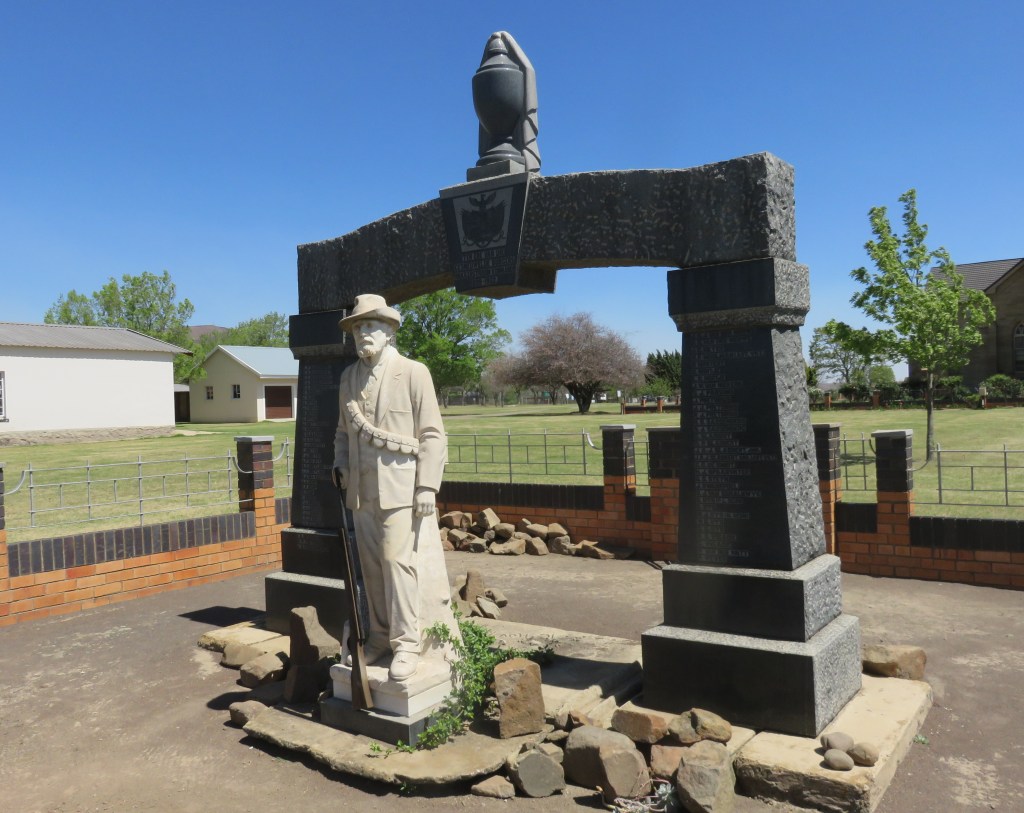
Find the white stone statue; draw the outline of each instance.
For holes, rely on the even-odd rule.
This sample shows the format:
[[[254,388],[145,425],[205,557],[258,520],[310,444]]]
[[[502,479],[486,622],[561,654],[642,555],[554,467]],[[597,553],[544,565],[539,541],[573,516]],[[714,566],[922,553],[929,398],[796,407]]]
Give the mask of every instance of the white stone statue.
[[[450,592],[435,512],[436,494],[440,486],[447,453],[446,437],[430,373],[423,364],[401,356],[393,344],[402,316],[377,294],[358,295],[352,312],[338,323],[342,330],[351,331],[360,360],[343,371],[339,389],[339,420],[335,438],[334,483],[347,491],[347,506],[352,510],[369,611],[369,627],[364,651],[367,665],[393,654],[388,678],[405,682],[415,674],[422,658],[445,654],[423,638],[423,631],[439,619],[457,632],[450,604]]]

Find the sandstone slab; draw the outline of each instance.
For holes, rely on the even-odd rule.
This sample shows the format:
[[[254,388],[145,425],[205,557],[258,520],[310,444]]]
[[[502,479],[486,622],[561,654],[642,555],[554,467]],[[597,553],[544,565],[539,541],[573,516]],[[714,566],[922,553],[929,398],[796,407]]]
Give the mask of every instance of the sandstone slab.
[[[241,727],[245,725],[252,719],[267,710],[267,706],[256,700],[246,700],[233,703],[229,706],[229,713],[230,721],[234,724]]]
[[[847,772],[831,771],[822,762],[824,751],[817,739],[761,732],[742,748],[734,763],[740,791],[745,795],[769,801],[783,802],[828,813],[868,813],[876,807],[892,779],[898,764],[907,753],[929,710],[932,700],[931,688],[927,683],[864,676],[862,689],[847,705],[827,729],[848,732],[856,741],[876,744],[879,754],[877,763],[871,767],[857,767]]]
[[[923,680],[927,661],[927,657],[923,648],[916,646],[878,644],[864,646],[862,664],[864,671],[870,674],[886,677],[893,677],[914,680]]]
[[[254,644],[281,637],[280,633],[264,629],[251,622],[245,622],[232,626],[211,630],[205,633],[199,638],[198,647],[223,653],[228,643],[245,644]]]
[[[514,785],[502,776],[496,775],[475,784],[470,789],[471,795],[502,799],[509,799],[515,797],[515,789]]]
[[[323,725],[290,709],[270,708],[243,727],[246,733],[280,747],[304,753],[335,771],[396,785],[444,785],[484,777],[503,769],[509,758],[517,754],[525,744],[539,743],[544,737],[543,733],[503,740],[471,730],[438,748],[411,753],[393,752],[385,757],[371,752],[370,747],[374,740]]]

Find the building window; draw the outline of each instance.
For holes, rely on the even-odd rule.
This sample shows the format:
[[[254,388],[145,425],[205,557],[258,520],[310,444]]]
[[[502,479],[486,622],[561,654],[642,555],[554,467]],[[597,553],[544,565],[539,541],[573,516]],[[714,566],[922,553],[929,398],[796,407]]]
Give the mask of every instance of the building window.
[[[232,384],[232,399],[241,399],[241,389],[239,384]]]
[[[213,386],[206,386],[205,390],[206,392],[206,400],[214,400],[214,390]]]
[[[5,371],[0,371],[0,421],[7,421],[6,408],[5,374]]]
[[[1015,328],[1013,339],[1014,367],[1014,374],[1019,377],[1024,377],[1024,321]]]

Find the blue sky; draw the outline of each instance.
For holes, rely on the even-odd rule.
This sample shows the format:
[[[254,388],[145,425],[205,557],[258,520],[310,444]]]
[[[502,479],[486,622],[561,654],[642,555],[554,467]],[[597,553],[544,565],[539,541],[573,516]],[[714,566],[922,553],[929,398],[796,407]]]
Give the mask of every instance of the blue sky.
[[[511,30],[537,69],[543,173],[693,166],[770,150],[796,167],[798,259],[811,268],[812,309],[804,333],[834,317],[863,323],[847,303],[854,290],[848,271],[866,263],[867,210],[883,203],[898,220],[898,195],[914,186],[933,245],[945,245],[959,263],[1024,256],[1024,69],[1020,45],[1024,6],[1013,2],[631,2],[225,2],[61,2],[0,3],[0,321],[41,321],[48,306],[69,289],[91,294],[111,276],[166,271],[195,306],[194,322],[227,325],[271,311],[297,312],[295,245],[341,235],[377,218],[436,196],[440,188],[460,182],[478,156],[469,82],[491,31]],[[522,297],[498,303],[501,324],[516,334],[550,314],[584,311],[625,334],[641,353],[680,345],[666,310],[665,272],[642,269],[560,271],[556,295]]]

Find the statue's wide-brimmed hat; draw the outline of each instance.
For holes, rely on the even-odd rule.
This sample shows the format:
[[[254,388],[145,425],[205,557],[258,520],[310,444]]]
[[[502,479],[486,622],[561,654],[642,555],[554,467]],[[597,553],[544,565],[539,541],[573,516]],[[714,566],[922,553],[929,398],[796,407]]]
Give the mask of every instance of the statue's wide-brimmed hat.
[[[350,331],[356,322],[367,319],[376,319],[392,323],[396,329],[401,325],[402,318],[400,312],[389,306],[382,296],[374,294],[357,295],[352,311],[345,317],[339,321],[339,328],[343,331]]]

